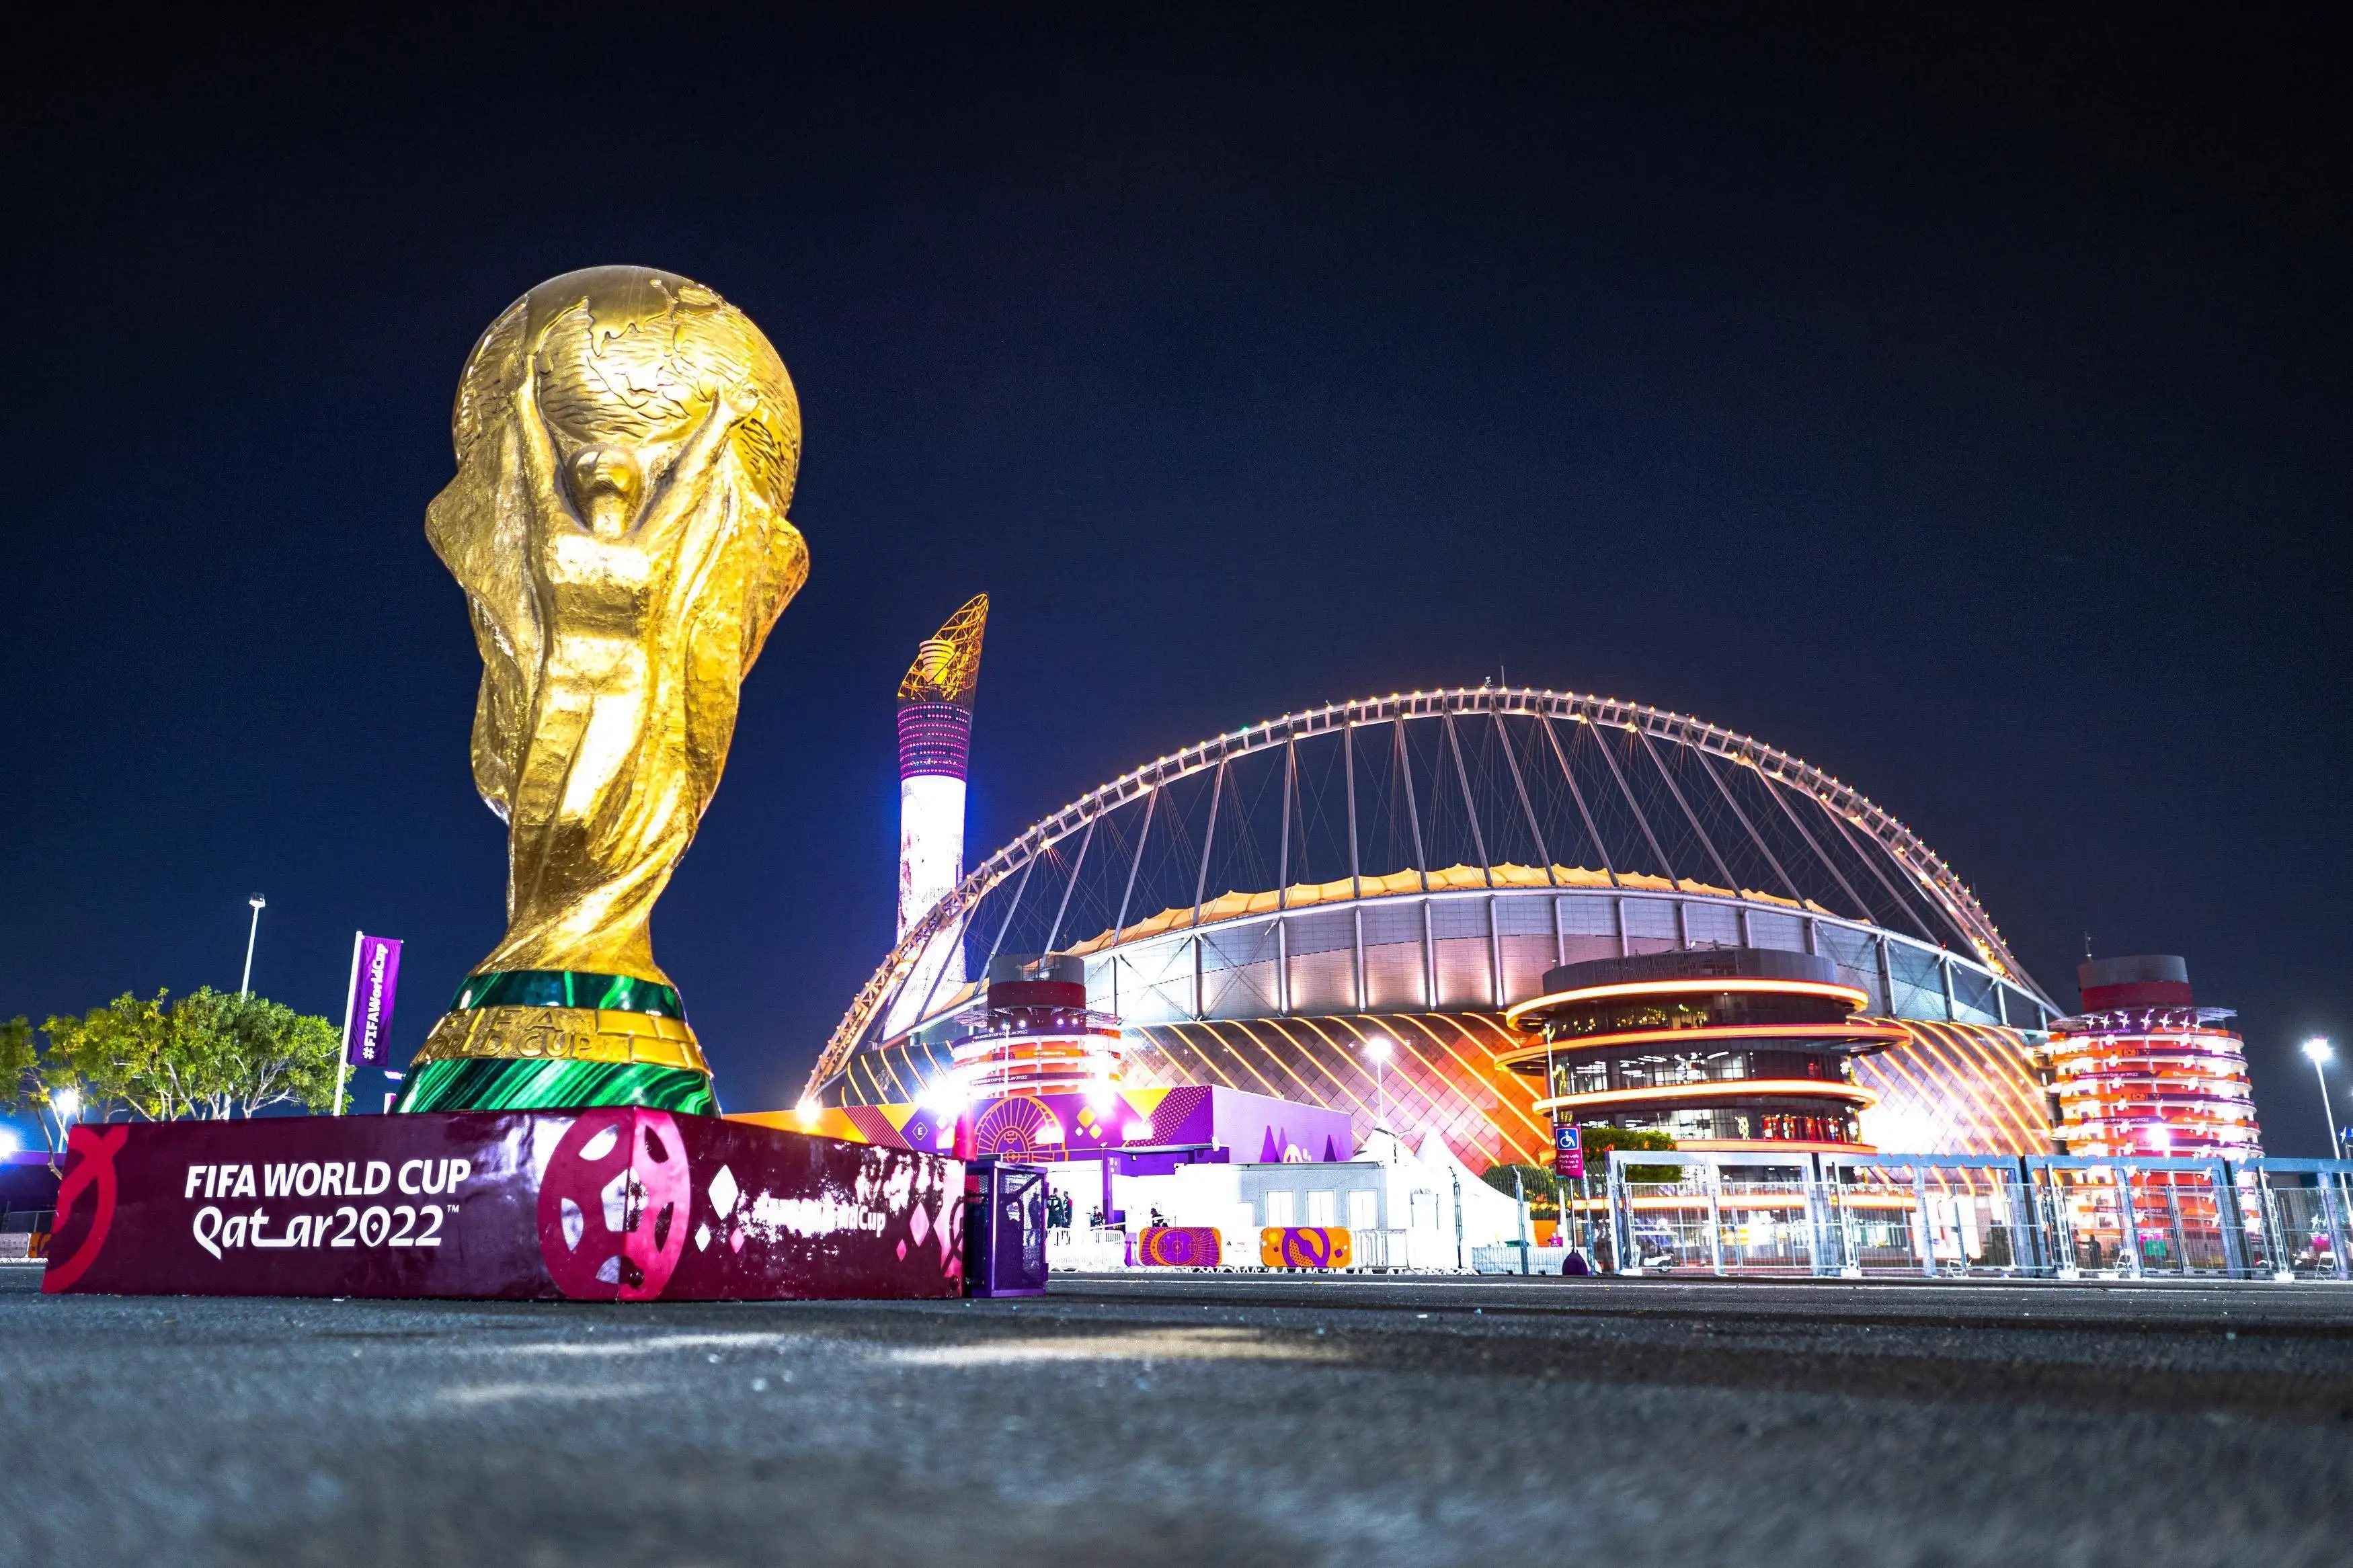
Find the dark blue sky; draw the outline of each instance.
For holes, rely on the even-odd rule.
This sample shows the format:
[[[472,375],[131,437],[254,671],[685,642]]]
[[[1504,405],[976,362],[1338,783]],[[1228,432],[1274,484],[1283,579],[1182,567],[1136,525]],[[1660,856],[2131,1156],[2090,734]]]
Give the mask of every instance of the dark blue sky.
[[[814,571],[750,679],[727,779],[655,926],[733,1109],[781,1104],[890,938],[895,838],[892,693],[915,642],[973,591],[995,596],[975,744],[974,851],[1144,758],[1289,707],[1486,676],[1651,700],[1759,735],[1860,784],[1970,879],[2029,967],[2067,1003],[2081,947],[2185,953],[2202,1000],[2240,1007],[2274,1152],[2319,1152],[2325,1134],[2296,1039],[2353,1033],[2353,857],[2347,848],[2348,137],[2322,47],[2288,26],[2137,7],[2054,21],[1686,9],[1558,21],[1509,10],[1416,23],[843,7],[766,18],[573,7],[561,26],[403,14],[329,32],[78,37],[17,70],[5,124],[12,399],[0,855],[0,1016],[85,1008],[121,990],[236,984],[250,890],[267,892],[256,986],[307,1010],[338,1014],[354,926],[408,940],[396,1049],[405,1055],[501,928],[502,834],[467,777],[475,661],[459,594],[423,543],[423,505],[449,475],[448,401],[474,335],[540,279],[599,261],[662,266],[712,283],[763,324],[798,383],[807,440],[796,506]]]

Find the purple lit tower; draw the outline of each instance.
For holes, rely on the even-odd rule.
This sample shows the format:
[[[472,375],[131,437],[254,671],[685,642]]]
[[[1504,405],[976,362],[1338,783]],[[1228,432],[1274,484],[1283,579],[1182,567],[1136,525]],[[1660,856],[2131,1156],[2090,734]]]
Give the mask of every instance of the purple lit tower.
[[[898,727],[901,785],[901,843],[897,931],[901,939],[961,880],[969,741],[988,603],[984,593],[961,606],[934,637],[923,641],[898,691]],[[914,994],[947,997],[965,980],[959,932],[948,931],[925,952],[909,989]]]

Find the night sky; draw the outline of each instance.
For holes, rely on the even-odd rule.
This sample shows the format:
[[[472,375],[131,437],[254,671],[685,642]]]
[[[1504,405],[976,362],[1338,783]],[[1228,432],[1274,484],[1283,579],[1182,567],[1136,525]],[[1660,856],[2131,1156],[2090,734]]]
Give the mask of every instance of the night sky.
[[[2352,157],[2330,48],[2234,9],[1890,20],[1874,7],[1364,17],[843,6],[744,22],[680,8],[566,8],[561,24],[402,17],[327,32],[108,29],[14,53],[5,125],[10,460],[0,798],[0,1016],[85,1009],[121,991],[237,985],[251,891],[264,891],[256,989],[339,1017],[354,927],[407,940],[395,1050],[404,1059],[502,925],[503,829],[471,791],[466,750],[479,668],[459,593],[424,543],[423,507],[450,475],[449,398],[476,334],[541,279],[597,262],[660,266],[713,285],[765,329],[799,386],[807,445],[794,508],[814,569],[749,679],[726,780],[655,924],[731,1110],[789,1104],[821,1041],[891,941],[896,838],[892,693],[916,642],[975,591],[995,598],[979,697],[968,859],[1125,768],[1221,729],[1332,700],[1488,678],[1649,700],[1757,735],[1858,784],[1968,879],[2035,977],[2069,1005],[2081,952],[2183,953],[2202,1002],[2239,1008],[2272,1152],[2327,1152],[2304,1036],[2353,1039],[2353,872],[2345,796]]]

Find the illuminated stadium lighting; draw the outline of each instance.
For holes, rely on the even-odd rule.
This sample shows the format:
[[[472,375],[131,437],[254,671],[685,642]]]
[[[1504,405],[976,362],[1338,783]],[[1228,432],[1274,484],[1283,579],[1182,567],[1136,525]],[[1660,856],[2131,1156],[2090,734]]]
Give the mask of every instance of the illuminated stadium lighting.
[[[1570,1109],[1729,1096],[1804,1097],[1843,1100],[1861,1108],[1877,1103],[1875,1092],[1853,1085],[1816,1079],[1701,1079],[1651,1087],[1555,1097],[1535,1101],[1538,1110]]]
[[[1852,1059],[1852,1088],[1879,1097],[1864,1119],[1924,1132],[1903,1144],[1919,1152],[2049,1153],[2052,1113],[2033,1048],[2058,1008],[2015,961],[1967,885],[1894,817],[1841,782],[1746,735],[1624,700],[1527,689],[1457,688],[1353,700],[1284,715],[1166,753],[1052,814],[976,864],[903,939],[851,1003],[809,1082],[828,1105],[904,1104],[944,1061],[980,1044],[981,996],[965,975],[1001,952],[1063,952],[1082,967],[1086,1008],[1125,1020],[1124,1089],[1222,1086],[1350,1111],[1362,1136],[1386,1099],[1378,1037],[1412,1073],[1416,1131],[1434,1131],[1472,1163],[1550,1158],[1549,1094],[1513,1068],[1543,1052],[1526,1025],[1548,969],[1587,959],[1730,949],[1818,955],[1828,966],[1819,989],[1779,993],[1845,1011],[1844,1026],[1789,1025],[1789,1047],[1877,1049]],[[1763,1051],[1771,1035],[1712,1035],[1683,1039],[1688,1049]],[[1072,1042],[1068,1091],[1081,1091],[1093,1066]],[[1601,1052],[1563,1040],[1561,1057]]]
[[[1660,993],[1700,993],[1730,989],[1818,995],[1845,1002],[1851,1007],[1862,1007],[1869,1002],[1869,994],[1858,987],[1824,983],[1744,978],[1740,979],[1700,979],[1648,984],[1637,983],[1586,987],[1532,998],[1506,1009],[1505,1019],[1516,1026],[1519,1017],[1533,1009],[1548,1007],[1565,1003],[1616,995]]]
[[[811,1129],[817,1126],[822,1118],[822,1105],[814,1096],[804,1096],[796,1107],[796,1116],[804,1129]]]
[[[1859,1045],[1900,1043],[1907,1037],[1901,1024],[1852,1021],[1833,1024],[1793,1025],[1717,1026],[1677,1028],[1675,1040],[1685,1047],[1702,1042],[1780,1038],[1852,1041]],[[1498,1061],[1511,1067],[1552,1054],[1584,1053],[1628,1046],[1655,1037],[1644,1031],[1585,1036],[1527,1046],[1496,1054]]]
[[[2330,1044],[2325,1037],[2313,1037],[2304,1042],[2301,1047],[2303,1053],[2313,1064],[2324,1107],[2324,1119],[2328,1126],[2333,1158],[2344,1159],[2343,1136],[2336,1122],[2327,1087],[2324,1067],[2334,1057]]]

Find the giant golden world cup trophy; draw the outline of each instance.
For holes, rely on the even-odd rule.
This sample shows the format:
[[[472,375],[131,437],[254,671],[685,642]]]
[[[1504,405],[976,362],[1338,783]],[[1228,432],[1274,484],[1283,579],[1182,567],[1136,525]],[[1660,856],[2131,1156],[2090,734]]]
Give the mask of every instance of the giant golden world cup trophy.
[[[510,307],[481,337],[464,368],[452,420],[458,474],[427,509],[427,538],[466,593],[483,670],[470,747],[476,788],[510,828],[506,936],[470,975],[415,1058],[399,1105],[407,1111],[636,1104],[706,1113],[716,1110],[704,1058],[650,946],[649,916],[718,785],[734,725],[740,687],[776,618],[807,575],[807,545],[786,516],[801,445],[797,397],[783,363],[756,326],[709,288],[656,270],[608,266],[546,281]]]

